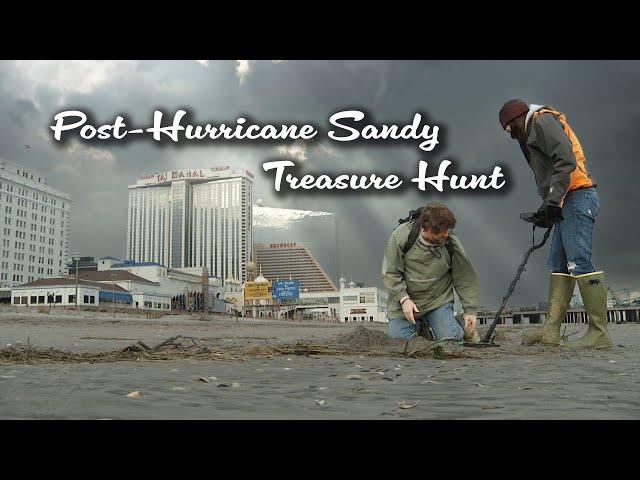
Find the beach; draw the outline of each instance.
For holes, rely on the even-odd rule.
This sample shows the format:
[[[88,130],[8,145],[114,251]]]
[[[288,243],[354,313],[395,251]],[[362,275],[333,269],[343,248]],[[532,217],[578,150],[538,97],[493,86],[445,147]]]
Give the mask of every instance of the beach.
[[[0,309],[0,339],[5,350],[66,352],[66,361],[49,360],[44,356],[4,356],[0,362],[0,419],[447,419],[640,419],[640,324],[608,324],[615,347],[609,351],[570,351],[565,347],[520,347],[519,334],[527,327],[497,326],[499,348],[475,349],[449,344],[437,351],[424,339],[413,340],[403,355],[404,342],[385,339],[383,323],[349,324],[218,317],[201,320],[198,315],[166,315],[157,319],[138,314],[101,312],[77,311],[40,312],[9,307]],[[101,360],[101,352],[120,352],[140,342],[146,346],[132,349]],[[184,337],[158,349],[163,355],[150,354],[162,341],[178,336]],[[566,333],[586,330],[586,325],[569,325]]]

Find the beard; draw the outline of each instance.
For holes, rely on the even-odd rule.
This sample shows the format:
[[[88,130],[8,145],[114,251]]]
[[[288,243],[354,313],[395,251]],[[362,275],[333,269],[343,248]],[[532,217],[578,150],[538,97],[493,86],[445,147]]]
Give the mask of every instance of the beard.
[[[517,141],[521,144],[525,143],[526,141],[526,136],[524,130],[520,128],[520,125],[514,122],[511,126],[510,132],[509,133],[512,139]]]

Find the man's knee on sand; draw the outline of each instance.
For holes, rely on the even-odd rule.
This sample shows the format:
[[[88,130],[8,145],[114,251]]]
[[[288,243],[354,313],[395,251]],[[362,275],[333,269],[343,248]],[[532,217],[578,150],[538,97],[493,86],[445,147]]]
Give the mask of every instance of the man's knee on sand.
[[[464,332],[463,328],[456,320],[451,309],[450,316],[446,310],[438,315],[427,320],[436,341],[445,339],[454,340],[464,340]],[[387,327],[387,334],[390,338],[409,339],[413,333],[417,331],[416,325],[412,324],[404,318],[389,319]]]
[[[436,340],[441,340],[445,339],[458,341],[464,339],[464,330],[462,326],[452,317],[451,321],[447,322],[447,324],[440,327],[442,328],[432,328]]]
[[[388,320],[387,331],[387,335],[391,338],[400,339],[404,339],[406,340],[410,338],[412,334],[416,332],[416,326],[412,324],[405,319],[393,318]]]
[[[449,302],[430,312],[428,316],[429,324],[437,340],[447,339],[454,340],[463,340],[464,336],[464,332],[463,328],[458,322],[455,317],[453,307],[453,302]]]
[[[455,340],[460,341],[464,340],[464,330],[462,326],[454,320],[456,326],[457,326],[448,336],[448,338]]]

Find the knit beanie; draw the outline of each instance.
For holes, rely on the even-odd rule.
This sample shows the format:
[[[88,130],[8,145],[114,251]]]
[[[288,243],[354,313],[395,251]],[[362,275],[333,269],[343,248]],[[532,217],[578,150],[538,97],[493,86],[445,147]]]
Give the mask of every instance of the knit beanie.
[[[529,109],[526,103],[519,99],[513,99],[509,100],[504,104],[499,113],[499,120],[501,125],[504,130],[506,127],[510,122],[519,117],[528,113]]]

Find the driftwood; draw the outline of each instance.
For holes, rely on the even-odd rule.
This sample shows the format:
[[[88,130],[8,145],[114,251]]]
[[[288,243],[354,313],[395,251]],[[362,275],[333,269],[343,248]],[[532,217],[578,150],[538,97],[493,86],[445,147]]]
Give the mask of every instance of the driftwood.
[[[166,339],[154,346],[150,346],[141,341],[121,349],[102,352],[74,352],[52,348],[44,349],[29,344],[22,346],[14,346],[0,349],[0,363],[89,363],[127,361],[173,361],[189,359],[194,360],[243,361],[253,357],[280,355],[341,355],[398,356],[398,353],[387,351],[373,351],[364,347],[345,345],[308,343],[300,342],[293,344],[271,344],[261,347],[255,344],[238,347],[226,347],[206,346],[201,343],[202,339],[178,335]]]
[[[342,340],[337,340],[333,343],[313,343],[300,341],[292,344],[279,343],[271,344],[265,339],[266,345],[220,346],[203,344],[206,339],[178,335],[165,339],[153,347],[141,341],[121,349],[99,352],[73,352],[51,348],[45,349],[32,345],[29,338],[26,345],[14,346],[0,349],[0,364],[29,363],[88,363],[130,361],[169,361],[190,360],[213,361],[243,361],[257,357],[271,357],[277,355],[293,355],[309,357],[319,355],[356,355],[386,357],[434,358],[482,358],[477,352],[473,353],[463,348],[453,350],[448,346],[444,348],[439,342],[434,342],[426,348],[409,352],[396,351],[389,345],[360,345],[349,343],[335,343]]]
[[[200,348],[204,351],[209,351],[207,347],[202,346],[196,341],[200,339],[193,337],[184,336],[180,335],[176,335],[178,336],[171,337],[165,340],[151,349],[152,350],[156,351],[165,346],[171,344],[175,345],[175,341],[182,338],[183,339],[191,340],[194,346]],[[140,344],[140,342],[137,343]]]
[[[167,361],[185,359],[220,360],[244,360],[237,349],[211,349],[200,344],[197,338],[178,335],[165,340],[152,348],[141,340],[122,349],[103,352],[73,352],[51,348],[44,349],[31,345],[29,339],[26,345],[0,348],[0,363],[88,363],[141,360],[154,361]],[[190,345],[183,345],[180,339],[190,340]]]

